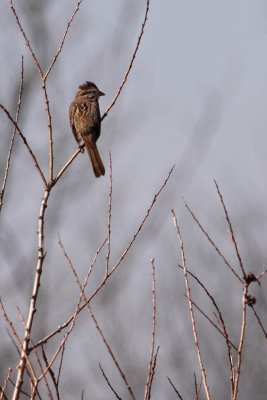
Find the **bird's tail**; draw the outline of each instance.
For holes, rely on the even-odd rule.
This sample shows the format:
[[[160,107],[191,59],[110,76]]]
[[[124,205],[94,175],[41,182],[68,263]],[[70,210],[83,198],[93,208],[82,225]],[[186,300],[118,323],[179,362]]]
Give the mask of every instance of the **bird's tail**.
[[[83,136],[83,139],[90,158],[95,176],[98,177],[105,175],[105,169],[101,159],[95,142],[91,135],[87,135],[89,136]]]

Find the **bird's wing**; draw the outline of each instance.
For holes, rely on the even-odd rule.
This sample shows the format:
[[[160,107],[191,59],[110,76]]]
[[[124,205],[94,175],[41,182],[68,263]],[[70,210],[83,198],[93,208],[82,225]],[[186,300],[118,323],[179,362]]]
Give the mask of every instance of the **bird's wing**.
[[[69,117],[70,123],[72,130],[74,136],[78,144],[80,143],[81,139],[81,138],[78,134],[75,127],[74,117],[76,110],[76,104],[73,102],[72,102],[69,109]]]

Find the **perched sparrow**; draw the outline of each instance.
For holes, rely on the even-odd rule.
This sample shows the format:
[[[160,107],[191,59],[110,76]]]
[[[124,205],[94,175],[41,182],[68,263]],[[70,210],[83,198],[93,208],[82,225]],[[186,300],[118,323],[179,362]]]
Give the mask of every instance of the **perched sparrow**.
[[[86,81],[84,84],[80,85],[74,100],[70,105],[69,112],[70,124],[75,138],[79,146],[82,139],[83,139],[91,161],[95,176],[98,177],[105,174],[105,169],[99,154],[96,144],[97,139],[99,138],[101,130],[101,119],[98,101],[99,97],[105,95],[97,87],[94,83]]]

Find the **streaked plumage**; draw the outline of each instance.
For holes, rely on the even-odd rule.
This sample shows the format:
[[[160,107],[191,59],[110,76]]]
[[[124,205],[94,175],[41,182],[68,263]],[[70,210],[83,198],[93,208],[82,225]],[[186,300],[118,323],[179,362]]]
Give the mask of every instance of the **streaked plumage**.
[[[79,146],[82,139],[83,139],[91,161],[96,178],[105,174],[105,169],[99,154],[96,144],[101,132],[101,119],[98,101],[100,96],[105,95],[97,87],[94,83],[88,81],[81,85],[80,86],[74,100],[71,104],[69,110],[70,124],[75,138]]]

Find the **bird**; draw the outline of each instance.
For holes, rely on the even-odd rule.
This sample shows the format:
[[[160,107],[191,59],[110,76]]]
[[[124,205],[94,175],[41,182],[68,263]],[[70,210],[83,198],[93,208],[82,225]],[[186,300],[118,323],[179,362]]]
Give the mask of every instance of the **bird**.
[[[83,140],[91,161],[95,176],[98,177],[105,175],[105,168],[103,164],[96,144],[101,132],[101,119],[99,105],[98,101],[100,96],[105,96],[104,95],[93,82],[87,81],[80,85],[74,100],[70,105],[69,110],[69,119],[73,134],[79,146],[81,146],[81,140]]]

